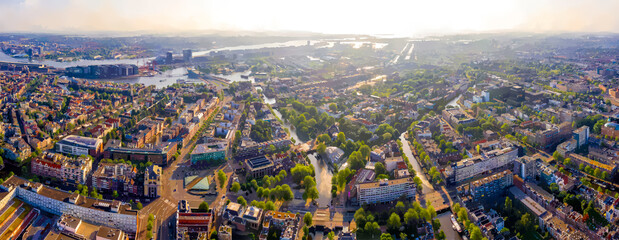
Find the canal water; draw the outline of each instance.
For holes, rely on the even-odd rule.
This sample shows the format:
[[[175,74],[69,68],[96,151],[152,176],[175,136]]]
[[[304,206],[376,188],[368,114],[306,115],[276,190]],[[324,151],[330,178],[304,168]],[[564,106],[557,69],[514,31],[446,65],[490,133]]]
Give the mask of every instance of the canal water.
[[[322,160],[317,159],[317,153],[313,153],[308,155],[311,164],[314,166],[317,189],[319,193],[319,197],[316,201],[321,209],[330,205],[331,197],[331,181],[333,174],[331,170],[327,164]],[[297,135],[295,128],[291,128],[291,125],[288,123],[283,123],[283,126],[288,129],[292,139],[295,139],[295,144],[297,145],[301,144],[301,141]],[[273,109],[274,114],[278,117],[283,120],[281,113],[277,109]],[[271,99],[264,97],[266,102],[273,105],[276,101],[275,99]]]
[[[433,192],[434,190],[431,184],[427,179],[420,166],[419,163],[414,156],[406,138],[405,137],[405,133],[407,132],[405,132],[401,134],[399,138],[402,143],[402,148],[404,153],[408,158],[413,168],[417,174],[415,175],[417,176],[421,179],[423,187],[422,191],[424,194]]]

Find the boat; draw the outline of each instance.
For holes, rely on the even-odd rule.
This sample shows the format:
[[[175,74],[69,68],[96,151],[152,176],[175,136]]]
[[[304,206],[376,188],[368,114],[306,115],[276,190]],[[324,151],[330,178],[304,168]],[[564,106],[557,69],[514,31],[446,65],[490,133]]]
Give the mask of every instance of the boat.
[[[166,79],[161,79],[160,82],[162,82],[166,81]]]
[[[451,216],[452,228],[459,233],[463,232],[462,231],[462,230],[459,224],[456,220],[453,214]]]
[[[241,75],[241,78],[244,79],[249,79],[249,75]]]

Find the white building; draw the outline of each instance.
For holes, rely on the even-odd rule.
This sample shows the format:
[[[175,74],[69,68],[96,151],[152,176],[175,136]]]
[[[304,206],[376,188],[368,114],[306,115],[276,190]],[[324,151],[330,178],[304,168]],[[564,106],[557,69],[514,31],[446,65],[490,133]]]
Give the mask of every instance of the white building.
[[[459,182],[473,177],[484,172],[498,168],[506,165],[512,162],[517,159],[518,155],[518,150],[513,147],[506,147],[508,148],[498,149],[486,152],[472,158],[468,158],[460,161],[456,163],[452,166],[454,173],[454,181]]]
[[[102,139],[84,137],[80,136],[70,135],[56,143],[56,151],[67,154],[80,156],[81,155],[95,155],[102,151],[103,146]]]
[[[119,201],[101,200],[82,196],[78,194],[63,191],[48,187],[38,183],[34,183],[16,176],[13,176],[8,179],[0,186],[0,190],[8,192],[0,202],[0,209],[11,199],[16,197],[34,207],[53,214],[58,215],[66,214],[75,217],[92,224],[106,226],[112,228],[119,229],[128,233],[136,233],[138,218],[137,210],[132,210],[130,206]]]
[[[415,187],[413,180],[410,178],[403,178],[392,180],[382,179],[378,182],[362,183],[357,185],[357,196],[359,204],[364,204],[381,203],[386,202],[393,201],[399,198],[399,197],[404,196],[407,198],[411,198],[415,196]]]

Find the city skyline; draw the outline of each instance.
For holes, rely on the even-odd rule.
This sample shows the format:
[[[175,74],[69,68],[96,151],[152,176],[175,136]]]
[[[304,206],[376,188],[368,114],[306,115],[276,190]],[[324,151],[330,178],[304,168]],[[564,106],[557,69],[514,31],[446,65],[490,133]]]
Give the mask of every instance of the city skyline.
[[[399,1],[378,2],[374,1],[342,1],[332,2],[321,0],[305,3],[285,1],[215,1],[209,0],[157,1],[122,1],[116,0],[100,2],[90,1],[62,0],[43,1],[37,0],[9,0],[0,3],[0,32],[90,33],[106,32],[129,33],[199,33],[225,31],[230,32],[266,32],[291,31],[333,34],[364,34],[415,37],[432,35],[491,32],[619,32],[619,16],[613,13],[613,9],[619,9],[619,2],[605,0],[568,2],[553,0],[539,2],[530,0],[490,1],[485,0],[467,1],[451,1],[447,0],[419,2]]]

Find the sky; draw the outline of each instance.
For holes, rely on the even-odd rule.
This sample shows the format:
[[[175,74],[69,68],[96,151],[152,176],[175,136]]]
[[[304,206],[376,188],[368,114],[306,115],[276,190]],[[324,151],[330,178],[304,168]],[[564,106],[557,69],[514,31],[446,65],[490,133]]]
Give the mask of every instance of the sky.
[[[135,32],[158,33],[225,31],[302,31],[332,34],[361,34],[411,36],[488,32],[619,32],[619,1],[615,0],[391,0],[370,1],[366,0],[317,0],[309,1],[287,0],[0,0],[0,32],[40,32],[63,33],[112,32]]]

